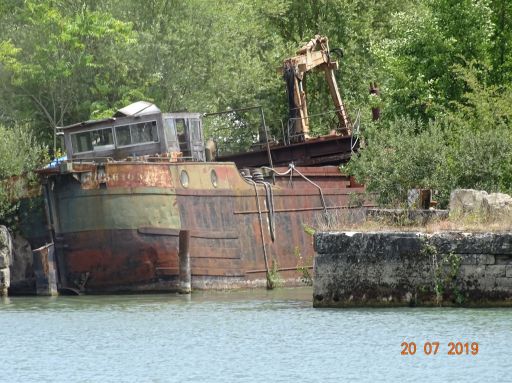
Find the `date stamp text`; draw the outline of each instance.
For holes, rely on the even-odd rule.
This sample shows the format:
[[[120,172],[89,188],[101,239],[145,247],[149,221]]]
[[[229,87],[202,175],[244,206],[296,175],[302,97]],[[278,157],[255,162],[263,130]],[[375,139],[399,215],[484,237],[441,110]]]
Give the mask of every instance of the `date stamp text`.
[[[417,344],[413,341],[409,342],[405,341],[401,343],[401,355],[414,355],[418,352],[427,355],[436,355],[442,353],[449,355],[477,355],[479,351],[479,346],[477,342],[450,342],[446,345],[436,341],[428,341],[421,344]]]

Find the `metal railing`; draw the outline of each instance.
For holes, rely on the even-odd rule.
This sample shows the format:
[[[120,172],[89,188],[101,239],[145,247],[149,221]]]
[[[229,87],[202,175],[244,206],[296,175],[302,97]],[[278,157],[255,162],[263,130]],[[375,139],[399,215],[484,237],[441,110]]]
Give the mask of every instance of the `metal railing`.
[[[296,133],[295,130],[296,121],[306,119],[310,120],[327,116],[333,116],[342,110],[336,109],[329,110],[319,113],[312,114],[307,117],[296,117],[284,119],[278,119],[270,120],[268,126],[265,120],[263,109],[260,105],[246,108],[232,109],[221,112],[211,113],[207,113],[202,116],[206,117],[210,117],[226,115],[231,115],[232,119],[224,126],[217,126],[211,130],[207,138],[211,138],[215,140],[217,145],[217,154],[221,155],[236,152],[250,151],[266,147],[270,157],[270,149],[269,145],[273,141],[286,145],[302,141],[304,138],[304,133]],[[343,129],[352,130],[353,140],[351,147],[353,150],[357,144],[360,130],[360,112],[358,111],[355,122],[348,127],[339,128],[339,123],[333,124],[329,124],[340,133]],[[248,119],[243,118],[239,113],[246,112],[258,109],[260,116],[260,122],[258,127],[248,125]],[[273,132],[280,132],[281,136],[278,140],[270,139],[269,127],[274,126]],[[310,138],[315,138],[326,133],[314,134],[310,133]]]

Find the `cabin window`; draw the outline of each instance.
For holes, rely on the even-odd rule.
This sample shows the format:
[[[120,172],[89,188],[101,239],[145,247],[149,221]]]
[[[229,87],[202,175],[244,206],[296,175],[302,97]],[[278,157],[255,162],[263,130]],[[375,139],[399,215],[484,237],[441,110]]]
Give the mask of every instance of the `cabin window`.
[[[175,120],[177,134],[180,135],[184,136],[185,134],[186,128],[184,119],[176,119],[176,122]]]
[[[72,147],[74,153],[91,152],[89,151],[111,148],[114,144],[112,128],[106,128],[104,129],[99,129],[90,131],[71,134]]]
[[[177,137],[176,130],[173,119],[171,118],[165,118],[164,121],[164,132],[167,142],[167,147],[168,151],[180,151],[179,146],[177,141]]]
[[[167,141],[175,141],[176,139],[176,133],[172,118],[168,118],[164,119],[164,130]]]
[[[115,128],[116,132],[117,147],[118,146],[122,146],[131,145],[131,143],[130,126],[126,125],[127,126],[119,126]]]
[[[148,121],[150,122],[145,122],[134,124],[119,126],[115,127],[117,144],[118,147],[148,143],[157,142],[159,141],[158,137],[156,121]]]
[[[186,157],[190,156],[190,148],[188,140],[187,127],[185,120],[180,118],[175,120],[175,124],[177,133],[177,137],[178,141],[179,149],[183,154]]]
[[[195,119],[191,119],[193,120],[190,120],[191,129],[193,140],[201,140],[202,138],[199,120]]]

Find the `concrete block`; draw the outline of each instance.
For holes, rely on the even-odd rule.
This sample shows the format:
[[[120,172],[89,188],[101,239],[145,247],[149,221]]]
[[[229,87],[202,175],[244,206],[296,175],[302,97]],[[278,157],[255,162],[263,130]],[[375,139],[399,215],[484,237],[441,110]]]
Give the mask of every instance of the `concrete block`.
[[[22,282],[26,280],[27,271],[33,271],[32,249],[27,239],[16,233],[13,238],[13,251],[12,249],[13,257],[12,262],[10,266],[11,274],[11,280],[13,284],[17,282]]]
[[[461,258],[461,264],[476,265],[490,265],[495,264],[495,256],[490,254],[460,254]]]
[[[512,282],[512,265],[508,261],[512,236],[508,233],[462,233],[458,232],[429,234],[403,233],[325,233],[315,234],[317,256],[315,260],[314,307],[372,305],[406,305],[412,298],[416,304],[433,304],[435,298],[430,290],[433,283],[434,269],[441,267],[442,275],[450,275],[453,270],[443,260],[451,251],[462,258],[457,281],[463,293],[477,291],[475,304],[482,304],[488,300],[494,305],[508,305],[508,296]],[[446,304],[457,304],[454,300]]]
[[[460,270],[459,272],[462,279],[477,279],[485,277],[486,269],[485,265],[462,265],[460,266]]]
[[[7,295],[7,291],[10,285],[10,272],[9,268],[3,268],[1,269],[0,270],[0,296],[5,296]]]
[[[488,195],[488,193],[484,191],[469,189],[456,189],[451,192],[450,198],[449,205],[450,214],[455,216],[459,215],[470,214],[482,214],[485,210],[484,200]]]
[[[487,265],[485,268],[485,274],[486,276],[490,276],[496,278],[501,277],[505,277],[506,275],[506,271],[507,265]]]
[[[496,286],[496,277],[489,275],[487,275],[479,279],[479,286],[482,291],[486,292],[490,292],[495,290]]]
[[[435,245],[440,253],[449,253],[451,252],[459,254],[512,254],[512,233],[470,233],[450,232],[434,233],[430,237],[430,242]]]
[[[493,257],[495,257],[495,264],[502,265],[512,265],[512,255],[508,254],[497,254]]]
[[[6,268],[9,267],[9,256],[5,253],[7,252],[1,251],[5,249],[1,249],[0,252],[0,269]]]
[[[8,230],[5,226],[0,226],[0,269],[9,267],[12,256],[12,240],[10,234]]]
[[[496,289],[499,290],[503,290],[510,291],[512,294],[512,278],[502,277],[498,278],[496,278]]]
[[[492,193],[486,196],[485,200],[490,218],[497,219],[510,218],[512,215],[512,197],[506,194],[502,193]]]
[[[477,264],[484,265],[494,265],[496,262],[496,258],[494,255],[488,254],[475,254],[476,262]]]

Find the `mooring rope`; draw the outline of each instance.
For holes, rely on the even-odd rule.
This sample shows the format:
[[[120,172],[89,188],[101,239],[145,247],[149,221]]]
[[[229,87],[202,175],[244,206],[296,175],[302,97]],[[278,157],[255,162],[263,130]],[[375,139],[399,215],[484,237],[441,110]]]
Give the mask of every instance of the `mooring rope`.
[[[261,208],[259,200],[259,194],[257,188],[257,183],[250,179],[245,179],[252,184],[254,188],[255,192],[259,221],[261,239],[265,265],[267,284],[267,288],[269,288],[271,283],[270,280],[269,268],[268,261],[268,257],[265,243],[263,226],[263,222]]]
[[[269,227],[272,241],[274,242],[275,240],[275,223],[274,206],[273,191],[270,183],[263,181],[257,182],[258,183],[262,183],[265,189],[267,205],[268,209],[269,223]]]
[[[303,174],[297,169],[293,163],[289,164],[289,168],[286,172],[282,173],[277,172],[275,169],[268,167],[261,167],[263,168],[273,172],[278,175],[280,176],[284,176],[294,171],[298,174],[304,179],[308,182],[315,186],[319,191],[321,199],[322,206],[326,212],[327,208],[323,192],[321,187]]]

